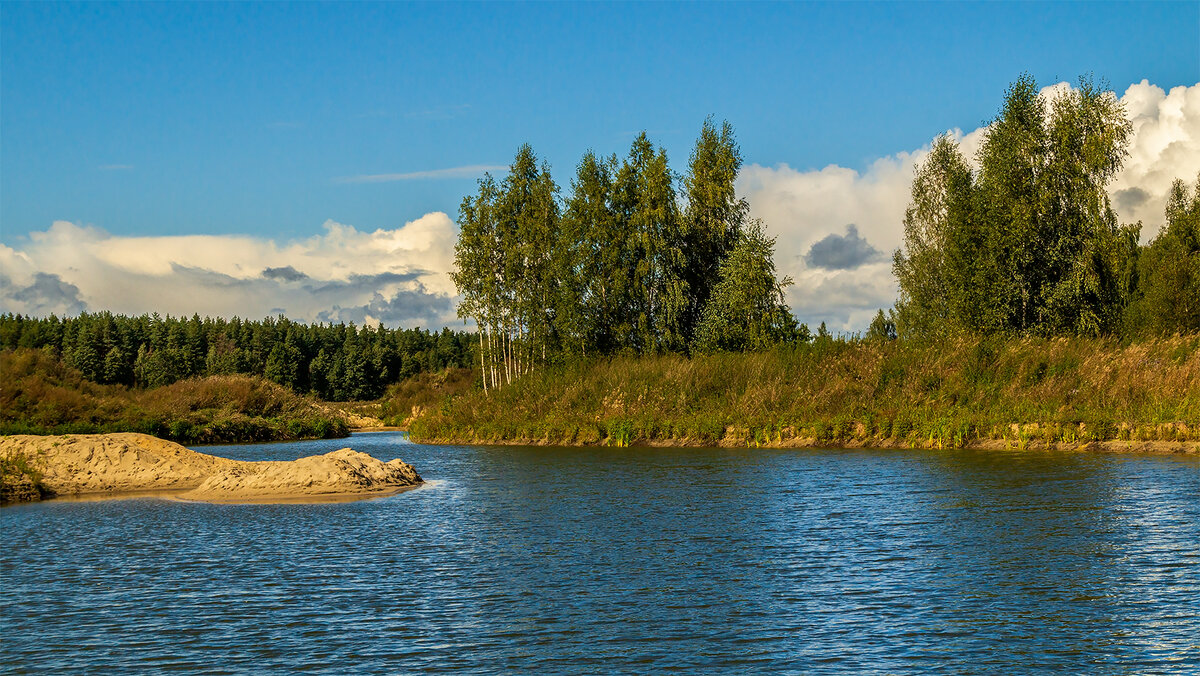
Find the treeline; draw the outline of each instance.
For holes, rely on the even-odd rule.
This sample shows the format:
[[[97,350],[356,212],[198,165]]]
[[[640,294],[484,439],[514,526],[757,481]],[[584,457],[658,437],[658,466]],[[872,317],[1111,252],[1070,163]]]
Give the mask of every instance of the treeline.
[[[508,175],[499,183],[488,174],[461,204],[453,279],[463,297],[458,313],[478,325],[478,359],[485,389],[496,387],[537,365],[565,355],[651,354],[753,349],[804,338],[808,329],[798,326],[784,302],[783,290],[791,281],[776,279],[773,259],[774,239],[767,236],[761,223],[748,220],[748,203],[735,194],[734,183],[743,160],[729,123],[717,127],[710,119],[704,123],[684,175],[677,181],[663,149],[655,147],[643,132],[623,159],[584,154],[566,198],[528,144],[519,148]]]
[[[301,324],[282,317],[253,321],[237,319],[161,317],[157,314],[132,317],[103,312],[70,318],[36,318],[10,314],[0,315],[0,349],[32,348],[48,351],[91,382],[147,388],[161,387],[186,378],[234,374],[260,376],[300,393],[310,393],[329,401],[378,399],[390,384],[420,373],[472,364],[472,336],[461,332],[357,327],[352,324]]]
[[[0,352],[0,434],[83,434],[138,431],[183,443],[229,443],[341,437],[349,435],[348,424],[338,412],[262,378],[236,375],[191,379],[148,390],[86,381],[79,372],[45,350],[22,348]]]
[[[987,335],[1062,335],[1139,337],[1200,331],[1200,180],[1191,192],[1181,180],[1174,183],[1166,210],[1166,224],[1151,243],[1139,247],[1141,224],[1120,225],[1105,188],[1125,159],[1132,128],[1116,95],[1082,78],[1078,88],[1048,98],[1039,95],[1034,79],[1027,74],[1010,86],[998,116],[988,128],[973,170],[951,136],[938,137],[912,183],[912,200],[904,218],[905,246],[894,256],[894,270],[901,286],[895,321],[901,337],[944,335],[965,332]]]

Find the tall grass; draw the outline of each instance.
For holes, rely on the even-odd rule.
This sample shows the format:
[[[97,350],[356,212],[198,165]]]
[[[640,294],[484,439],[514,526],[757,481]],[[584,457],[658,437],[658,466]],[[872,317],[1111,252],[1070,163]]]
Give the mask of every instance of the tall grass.
[[[474,383],[472,370],[463,368],[451,368],[440,372],[423,372],[409,379],[391,386],[380,402],[379,416],[386,425],[405,427],[427,410],[444,407],[454,398],[470,391]]]
[[[956,447],[989,439],[1015,445],[1101,441],[1118,439],[1200,441],[1200,335],[1162,339],[1128,346],[1097,339],[963,339],[933,344],[828,340],[761,353],[680,357],[617,358],[558,366],[528,374],[512,386],[486,394],[477,389],[423,412],[409,427],[414,439],[422,441],[508,442],[622,445],[640,443],[755,445],[856,445]]]
[[[342,418],[318,407],[315,403],[280,386],[260,378],[243,376],[218,376],[182,381],[163,387],[146,390],[131,389],[119,385],[105,386],[86,381],[79,372],[42,351],[25,349],[0,353],[0,434],[52,434],[122,432],[141,432],[184,443],[219,443],[347,436],[349,429]]]

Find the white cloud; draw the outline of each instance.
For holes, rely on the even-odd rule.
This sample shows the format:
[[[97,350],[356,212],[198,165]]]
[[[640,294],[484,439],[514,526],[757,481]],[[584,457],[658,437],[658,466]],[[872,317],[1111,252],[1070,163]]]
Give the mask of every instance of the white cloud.
[[[813,244],[831,235],[838,236],[852,223],[867,243],[889,255],[903,242],[902,221],[915,168],[928,153],[929,146],[877,159],[863,171],[832,165],[821,169],[797,170],[785,164],[774,167],[748,165],[739,176],[739,192],[750,200],[752,216],[764,219],[771,233],[778,236],[776,261],[781,274],[791,275],[796,282],[787,295],[797,317],[813,326],[824,320],[832,330],[864,330],[876,308],[891,306],[896,297],[897,287],[888,262],[873,262],[853,270],[833,270],[808,267],[805,258]],[[1121,99],[1135,128],[1127,160],[1109,188],[1122,222],[1143,221],[1143,240],[1151,238],[1162,224],[1166,193],[1174,179],[1181,178],[1192,184],[1200,170],[1200,85],[1173,88],[1169,93],[1145,81],[1128,87]],[[967,158],[973,161],[983,139],[983,127],[967,133],[951,129]],[[1064,82],[1042,89],[1047,97],[1069,86]]]
[[[439,327],[454,320],[454,288],[448,274],[451,269],[456,230],[448,215],[435,211],[396,229],[365,232],[330,220],[324,224],[324,233],[306,239],[283,243],[247,236],[119,237],[97,228],[59,221],[45,231],[30,233],[28,243],[19,249],[0,245],[0,311],[35,313],[74,313],[84,308],[131,314],[151,312],[259,318],[282,311],[293,319],[346,321]]]
[[[1175,87],[1168,92],[1144,80],[1127,88],[1121,99],[1134,126],[1134,137],[1122,169],[1110,187],[1115,207],[1124,222],[1143,222],[1142,238],[1146,240],[1154,236],[1163,224],[1166,198],[1169,188],[1175,179],[1181,179],[1192,186],[1200,172],[1200,84],[1189,87]]]
[[[459,325],[454,313],[455,290],[449,278],[457,230],[448,215],[436,211],[395,229],[366,232],[329,220],[323,232],[306,239],[283,242],[249,236],[206,236],[124,237],[69,222],[56,222],[45,231],[33,232],[18,249],[0,244],[0,311],[65,314],[87,309],[137,314],[149,312],[255,317],[282,312],[295,319],[376,322],[408,326]],[[739,178],[739,191],[750,200],[752,215],[764,219],[777,239],[778,272],[795,278],[787,296],[795,314],[812,327],[825,320],[831,330],[863,330],[878,307],[890,307],[898,294],[888,258],[902,242],[902,220],[914,171],[929,149],[925,147],[880,158],[861,171],[834,165],[814,170],[748,165]],[[1166,193],[1175,177],[1192,183],[1200,171],[1200,84],[1165,91],[1144,81],[1129,87],[1122,96],[1135,129],[1127,160],[1110,187],[1115,206],[1124,222],[1143,221],[1143,239],[1151,238],[1161,225]],[[434,171],[350,177],[345,182],[369,182],[477,176],[485,171],[507,171],[508,167],[475,165]],[[820,268],[805,261],[814,243],[832,236],[828,244],[853,244],[863,263],[851,269],[825,261]],[[985,130],[953,131],[968,159],[974,159]],[[850,224],[864,241],[850,240]]]
[[[486,172],[507,172],[510,167],[506,165],[471,165],[467,166],[425,171],[351,176],[334,179],[340,183],[373,183],[428,179],[461,178],[472,178],[480,176]]]

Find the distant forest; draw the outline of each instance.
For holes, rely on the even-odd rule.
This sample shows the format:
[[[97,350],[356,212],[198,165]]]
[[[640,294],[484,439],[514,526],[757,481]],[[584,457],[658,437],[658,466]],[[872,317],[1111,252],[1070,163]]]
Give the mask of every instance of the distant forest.
[[[390,384],[424,372],[471,365],[473,336],[461,332],[359,327],[343,324],[301,324],[282,317],[260,320],[160,317],[156,314],[131,317],[104,312],[69,318],[35,318],[9,314],[0,315],[0,349],[26,348],[46,350],[93,382],[151,388],[194,377],[228,374],[258,375],[302,393],[311,393],[327,401],[368,400],[379,398]]]

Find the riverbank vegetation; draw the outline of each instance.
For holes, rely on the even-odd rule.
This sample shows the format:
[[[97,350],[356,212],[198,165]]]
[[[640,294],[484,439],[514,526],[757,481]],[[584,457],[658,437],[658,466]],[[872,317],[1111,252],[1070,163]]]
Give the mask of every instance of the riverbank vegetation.
[[[222,443],[348,436],[349,429],[343,417],[266,379],[237,375],[228,375],[191,379],[152,389],[141,389],[93,383],[45,350],[26,349],[0,352],[0,434],[65,434],[119,432],[140,432],[183,443]]]
[[[511,387],[488,392],[478,389],[425,412],[409,427],[414,441],[447,441],[625,445],[630,443],[721,444],[754,446],[839,445],[958,447],[987,440],[1019,447],[1034,443],[1077,443],[1112,440],[1200,442],[1200,336],[1148,340],[1124,347],[1114,340],[1085,338],[955,339],[932,343],[874,338],[847,340],[824,338],[756,353],[723,353],[690,358],[679,355],[599,359],[536,370]]]
[[[895,312],[880,312],[864,336],[830,337],[823,325],[815,337],[793,320],[782,298],[788,279],[775,279],[772,241],[733,190],[741,160],[730,127],[705,122],[677,196],[664,153],[640,135],[623,161],[585,154],[568,198],[559,203],[557,186],[526,145],[518,151],[513,173],[500,184],[487,176],[462,204],[456,280],[465,297],[459,312],[478,323],[482,389],[428,411],[412,423],[414,439],[567,443],[843,443],[958,446],[982,441],[1067,443],[1124,439],[1193,441],[1199,439],[1200,191],[1177,180],[1168,201],[1165,227],[1148,245],[1139,245],[1140,224],[1120,224],[1106,188],[1122,164],[1132,127],[1115,95],[1090,80],[1047,97],[1024,75],[1012,85],[972,164],[949,135],[938,137],[916,174],[893,267],[901,289]]]

